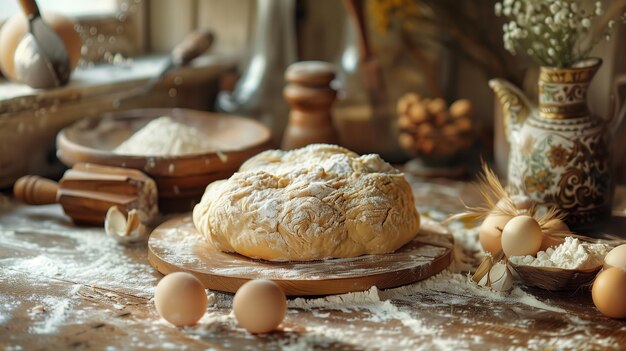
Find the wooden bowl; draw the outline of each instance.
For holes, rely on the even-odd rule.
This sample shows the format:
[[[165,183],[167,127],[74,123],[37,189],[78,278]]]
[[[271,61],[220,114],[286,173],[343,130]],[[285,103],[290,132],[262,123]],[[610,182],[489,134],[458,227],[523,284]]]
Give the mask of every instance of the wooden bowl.
[[[541,267],[522,265],[518,265],[508,262],[515,271],[523,282],[527,285],[533,286],[552,291],[569,290],[576,290],[589,284],[593,281],[599,271],[603,265],[589,269],[583,270],[567,269],[551,267]]]
[[[162,213],[189,211],[203,194],[206,186],[213,181],[227,178],[235,172],[245,160],[266,149],[271,145],[271,137],[269,129],[258,122],[247,118],[178,108],[174,109],[160,108],[158,109],[137,109],[108,113],[97,118],[83,119],[61,130],[57,136],[57,156],[65,164],[70,167],[79,162],[138,169],[144,172],[155,180],[159,194],[159,207]],[[111,151],[152,120],[162,116],[169,116],[177,121],[196,128],[220,145],[226,145],[217,152],[210,152],[177,156],[140,156],[116,154]]]

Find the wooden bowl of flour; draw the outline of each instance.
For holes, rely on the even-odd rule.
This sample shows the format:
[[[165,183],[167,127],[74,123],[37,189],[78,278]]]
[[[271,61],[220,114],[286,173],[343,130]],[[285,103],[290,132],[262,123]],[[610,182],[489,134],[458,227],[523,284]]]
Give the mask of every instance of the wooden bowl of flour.
[[[155,180],[159,193],[159,206],[162,213],[189,211],[202,195],[206,186],[212,181],[227,178],[235,172],[245,160],[270,147],[271,137],[269,129],[258,122],[247,118],[185,109],[157,108],[159,109],[137,109],[108,113],[96,118],[83,119],[63,129],[57,136],[57,156],[65,164],[70,167],[79,162],[131,168],[141,170]],[[182,154],[170,155],[156,154],[154,146],[146,146],[146,154],[142,155],[141,144],[136,144],[130,155],[114,151],[121,144],[154,120],[163,116],[169,116],[173,121],[192,128],[206,138],[197,152],[188,150]],[[174,138],[168,134],[169,130],[155,130],[155,139],[167,142]]]

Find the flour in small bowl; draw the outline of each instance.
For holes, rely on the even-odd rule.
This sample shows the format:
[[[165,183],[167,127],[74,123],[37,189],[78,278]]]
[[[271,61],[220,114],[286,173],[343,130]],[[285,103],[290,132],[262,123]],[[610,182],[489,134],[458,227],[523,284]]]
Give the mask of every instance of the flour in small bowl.
[[[603,244],[592,244],[582,243],[579,239],[572,237],[566,237],[564,242],[555,248],[549,248],[545,251],[538,252],[536,256],[514,256],[509,258],[512,263],[518,265],[541,267],[550,267],[566,269],[591,269],[602,265],[604,258],[610,250],[610,246]]]
[[[222,148],[213,141],[209,139],[207,135],[195,128],[179,122],[168,116],[163,116],[153,120],[136,132],[129,138],[116,147],[113,152],[117,154],[137,156],[177,156],[213,152]]]

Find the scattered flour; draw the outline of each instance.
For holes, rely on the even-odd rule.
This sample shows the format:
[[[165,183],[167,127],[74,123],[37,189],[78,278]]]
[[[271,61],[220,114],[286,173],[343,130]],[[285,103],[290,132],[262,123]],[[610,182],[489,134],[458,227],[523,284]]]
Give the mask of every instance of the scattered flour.
[[[590,244],[582,243],[579,239],[572,237],[566,237],[565,242],[555,248],[548,248],[545,252],[541,251],[537,253],[536,257],[530,256],[515,256],[510,258],[511,262],[518,265],[534,266],[539,267],[553,267],[567,269],[590,269],[602,265],[605,256],[610,250],[609,245],[599,244]]]
[[[5,246],[13,247],[18,254],[0,258],[0,264],[5,274],[26,274],[40,276],[108,289],[120,289],[136,296],[147,298],[151,297],[159,276],[146,262],[137,258],[145,256],[145,243],[122,247],[114,240],[106,235],[102,228],[73,227],[69,222],[49,220],[51,214],[62,210],[59,206],[23,206],[18,210],[24,216],[3,216],[0,225],[0,236]],[[39,223],[34,225],[29,218],[38,218]]]
[[[264,343],[283,350],[313,350],[322,348],[333,349],[344,344],[350,347],[390,350],[400,349],[427,350],[470,349],[481,346],[480,336],[473,336],[471,331],[451,337],[445,334],[445,328],[456,320],[444,323],[440,320],[426,318],[422,315],[424,308],[416,309],[411,307],[418,305],[440,309],[451,308],[457,303],[493,307],[522,304],[554,312],[565,313],[562,309],[546,304],[517,287],[509,294],[499,293],[480,287],[468,280],[466,267],[471,266],[477,252],[477,230],[457,227],[458,223],[453,223],[451,227],[456,240],[455,261],[450,268],[429,279],[406,286],[381,291],[374,287],[366,291],[311,299],[298,298],[289,301],[290,312],[309,311],[314,319],[306,325],[286,325],[285,331],[289,338]],[[35,248],[42,252],[41,247],[30,247],[28,242],[17,237],[32,235],[47,236],[51,245],[43,250],[44,254],[37,256],[22,256],[0,259],[0,265],[13,270],[54,276],[60,279],[70,279],[81,284],[116,287],[134,286],[133,292],[140,296],[150,297],[157,280],[151,267],[133,260],[134,250],[145,251],[145,247],[121,248],[113,241],[107,240],[100,229],[70,229],[54,221],[44,223],[46,230],[32,228],[29,222],[19,222],[14,218],[0,224],[0,233],[6,244],[26,253]],[[231,340],[235,334],[239,338],[256,338],[240,330],[230,310],[232,296],[218,293],[209,297],[215,302],[196,327],[184,328],[186,334],[199,340]],[[31,332],[45,334],[58,332],[58,326],[72,318],[77,307],[72,293],[61,299],[42,299],[35,302],[44,307],[45,313],[35,313],[33,318],[40,318]],[[546,344],[545,338],[530,339],[527,349],[557,348],[581,348],[587,346],[592,335],[576,335],[570,337],[556,337]],[[166,342],[167,333],[162,333],[164,321],[156,319],[145,332],[157,336],[156,342],[162,342],[161,348],[177,349],[177,345]],[[345,323],[333,324],[334,311],[348,314],[341,319],[349,319],[354,312],[354,326]],[[618,347],[614,338],[605,338],[607,347]],[[582,323],[570,319],[577,331],[584,330]],[[136,339],[129,347],[149,347]],[[12,303],[0,293],[0,305]],[[35,214],[41,214],[39,209],[27,208]],[[10,305],[4,311],[11,311],[18,306]],[[366,344],[357,338],[367,335]],[[63,230],[63,239],[54,233]],[[91,262],[81,267],[75,262]],[[0,325],[4,319],[0,313]],[[77,258],[84,255],[88,260]]]
[[[142,156],[176,156],[209,152],[221,148],[214,140],[210,140],[207,136],[195,128],[176,121],[167,115],[153,120],[130,137],[116,148],[113,151],[118,154]],[[173,168],[171,168],[169,173],[173,172]]]
[[[32,328],[31,332],[38,334],[51,334],[56,332],[59,326],[67,319],[67,315],[71,309],[72,301],[69,299],[62,299],[60,300],[57,298],[48,297],[43,300],[45,312],[45,317],[41,323],[39,323]]]

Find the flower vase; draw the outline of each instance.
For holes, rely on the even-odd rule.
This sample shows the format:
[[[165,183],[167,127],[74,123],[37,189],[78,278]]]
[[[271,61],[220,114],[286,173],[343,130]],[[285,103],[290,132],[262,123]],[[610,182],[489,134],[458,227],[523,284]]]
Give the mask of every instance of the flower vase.
[[[508,172],[508,187],[511,194],[524,194],[539,204],[556,207],[566,213],[566,223],[572,228],[585,228],[610,215],[613,190],[611,177],[609,131],[605,120],[590,113],[587,103],[587,94],[590,82],[601,65],[601,59],[586,59],[569,68],[541,67],[538,85],[539,89],[538,106],[533,108],[526,98],[517,88],[502,80],[493,80],[489,83],[500,99],[504,109],[504,125],[510,145]]]

